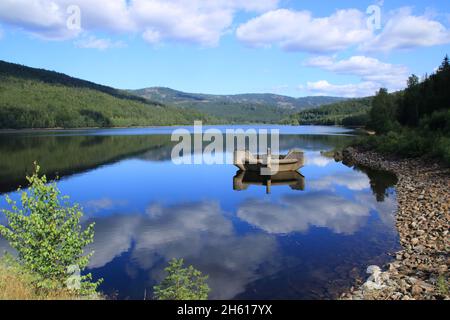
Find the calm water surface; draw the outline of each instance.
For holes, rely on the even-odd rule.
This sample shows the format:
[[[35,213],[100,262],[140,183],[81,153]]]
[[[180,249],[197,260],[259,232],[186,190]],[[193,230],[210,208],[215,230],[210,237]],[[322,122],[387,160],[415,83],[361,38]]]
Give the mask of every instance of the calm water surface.
[[[280,149],[299,148],[305,150],[306,164],[286,185],[273,186],[269,195],[264,186],[250,184],[246,190],[236,191],[233,187],[235,180],[243,178],[255,183],[253,178],[238,176],[236,168],[230,165],[174,165],[170,160],[171,147],[170,134],[174,128],[49,131],[0,134],[0,207],[5,207],[4,193],[16,198],[15,188],[26,183],[23,178],[36,159],[49,177],[60,176],[59,189],[85,208],[85,223],[96,222],[95,241],[91,247],[95,252],[89,267],[94,276],[105,280],[101,290],[120,299],[143,299],[145,290],[151,297],[152,287],[164,277],[163,269],[171,258],[182,258],[208,275],[212,299],[306,299],[335,298],[364,275],[365,268],[371,264],[383,264],[389,260],[388,253],[399,249],[398,237],[395,227],[395,178],[389,174],[362,168],[350,168],[320,153],[342,145],[355,138],[343,128],[263,126],[281,129]],[[9,250],[5,240],[0,238],[0,251]],[[0,223],[5,223],[4,217],[0,217]]]

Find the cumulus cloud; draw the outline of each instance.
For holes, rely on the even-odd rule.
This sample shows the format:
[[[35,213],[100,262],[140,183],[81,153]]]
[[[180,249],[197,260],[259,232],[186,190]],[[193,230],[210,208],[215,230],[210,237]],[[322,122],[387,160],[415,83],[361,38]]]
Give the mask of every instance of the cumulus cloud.
[[[311,181],[308,184],[309,188],[316,190],[328,190],[335,186],[342,186],[350,190],[355,191],[359,191],[370,188],[370,181],[368,177],[364,173],[351,171],[345,172],[337,172],[331,175],[324,176]]]
[[[398,206],[396,198],[393,194],[388,197],[384,197],[384,201],[380,202],[376,200],[376,199],[373,195],[366,193],[357,193],[355,197],[358,202],[366,204],[371,210],[375,210],[377,212],[380,219],[385,225],[391,228],[387,230],[391,230],[395,231],[396,211]]]
[[[81,30],[68,30],[67,25],[67,20],[70,15],[67,10],[73,3],[81,9],[81,29],[85,31],[127,32],[142,34],[143,38],[151,43],[163,41],[183,41],[205,45],[216,45],[220,38],[231,26],[235,15],[237,11],[243,11],[261,12],[273,9],[277,6],[278,0],[257,0],[243,1],[239,0],[227,1],[223,0],[215,1],[191,0],[100,0],[96,1],[84,0],[17,0],[2,0],[0,4],[0,21],[16,26],[36,35],[49,39],[69,39],[77,36]]]
[[[243,292],[249,283],[265,275],[264,271],[260,269],[261,264],[277,267],[274,262],[276,254],[276,242],[273,237],[261,234],[239,235],[235,232],[232,222],[227,219],[218,202],[201,202],[180,204],[173,206],[163,206],[159,204],[153,204],[148,207],[145,214],[123,215],[117,215],[96,219],[96,228],[95,241],[88,249],[96,251],[90,262],[89,268],[101,268],[126,252],[130,252],[132,264],[129,268],[146,271],[151,279],[158,282],[162,280],[165,265],[171,258],[184,258],[186,263],[195,265],[199,269],[209,275],[208,283],[212,289],[211,299],[230,299]],[[138,280],[142,286],[142,279]]]
[[[116,48],[122,48],[126,47],[126,44],[122,41],[113,41],[109,39],[105,38],[98,38],[94,36],[91,36],[75,41],[75,46],[79,48],[94,49],[100,50],[102,51],[107,49]]]
[[[409,49],[419,47],[428,47],[450,43],[450,30],[439,22],[426,15],[418,16],[413,16],[411,8],[402,8],[391,13],[391,16],[384,27],[381,33],[373,37],[367,42],[361,44],[361,49],[369,51],[389,51],[397,49]]]
[[[325,80],[321,80],[316,82],[307,82],[306,86],[299,86],[299,89],[303,90],[307,90],[310,94],[320,96],[338,96],[351,98],[355,97],[359,97],[370,96],[374,95],[376,91],[380,89],[380,87],[377,83],[371,82],[362,82],[354,84],[333,84]]]
[[[362,81],[375,83],[378,88],[385,87],[391,90],[400,90],[405,86],[409,73],[408,67],[382,62],[375,58],[364,56],[353,56],[345,60],[337,60],[333,57],[325,56],[316,56],[306,61],[305,66],[316,67],[338,74],[347,75],[352,75],[360,77]]]
[[[305,159],[305,164],[308,165],[312,165],[320,167],[325,167],[334,162],[335,161],[331,159],[320,155],[319,153],[309,154]]]
[[[105,197],[106,198],[95,199],[87,201],[83,204],[84,209],[90,214],[92,214],[103,210],[107,210],[115,208],[119,206],[122,206],[127,204],[127,200],[118,200]]]
[[[299,11],[283,9],[269,11],[240,25],[236,33],[238,39],[250,46],[267,46],[277,45],[286,50],[317,53],[341,51],[350,47],[355,46],[362,50],[373,51],[387,51],[445,44],[450,42],[450,30],[428,15],[414,16],[410,8],[402,8],[391,13],[381,32],[377,34],[367,27],[367,16],[364,12],[354,9],[338,10],[329,16],[323,17],[314,17],[310,11]]]
[[[2,0],[0,3],[0,21],[18,27],[27,31],[34,35],[48,39],[57,40],[67,39],[75,37],[79,34],[80,30],[71,29],[67,28],[67,20],[69,16],[66,12],[68,6],[62,6],[60,2],[65,2],[63,1],[37,0]]]
[[[141,220],[139,216],[135,215],[117,215],[102,219],[97,219],[95,229],[95,242],[89,246],[87,251],[95,251],[90,261],[89,268],[98,268],[103,266],[130,249],[135,231],[138,227]]]
[[[243,203],[238,210],[237,215],[242,219],[253,225],[258,227],[269,233],[276,234],[284,234],[294,232],[306,232],[311,226],[327,228],[338,234],[353,234],[365,224],[370,213],[368,208],[362,204],[345,199],[332,193],[322,192],[315,192],[299,196],[285,196],[278,202],[270,202],[257,199],[249,200]]]
[[[342,50],[354,45],[359,44],[370,39],[372,33],[367,27],[365,14],[360,11],[355,9],[343,10],[339,10],[327,17],[315,18],[310,11],[297,11],[285,9],[280,9],[265,13],[239,26],[236,33],[238,39],[250,46],[270,46],[276,44],[286,50],[314,52],[330,52]]]

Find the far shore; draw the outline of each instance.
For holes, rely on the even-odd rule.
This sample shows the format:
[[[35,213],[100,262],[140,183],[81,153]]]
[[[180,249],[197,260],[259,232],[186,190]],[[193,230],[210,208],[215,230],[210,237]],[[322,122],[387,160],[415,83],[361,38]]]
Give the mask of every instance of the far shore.
[[[43,132],[74,131],[99,130],[129,129],[141,129],[164,128],[189,127],[193,127],[193,124],[178,124],[174,125],[152,126],[138,126],[116,127],[90,127],[68,128],[59,127],[51,128],[34,128],[12,129],[0,129],[0,134],[11,133]],[[287,124],[265,123],[242,123],[220,124],[214,124],[204,123],[203,126],[241,126],[275,126],[298,127],[319,126],[323,127],[327,127],[344,128],[352,130],[359,130],[364,133],[371,134],[370,132],[360,127],[347,127],[340,125],[318,125],[314,124],[292,125]]]

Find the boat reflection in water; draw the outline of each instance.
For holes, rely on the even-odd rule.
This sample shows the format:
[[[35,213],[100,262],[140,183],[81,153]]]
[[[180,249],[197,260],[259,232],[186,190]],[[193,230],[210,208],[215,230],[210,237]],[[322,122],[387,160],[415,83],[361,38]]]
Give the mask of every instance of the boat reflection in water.
[[[233,180],[233,189],[236,191],[242,191],[247,189],[251,185],[265,186],[267,194],[269,194],[272,186],[276,186],[289,185],[291,189],[301,191],[305,189],[305,177],[297,171],[290,171],[280,172],[274,175],[265,176],[261,175],[257,172],[251,171],[238,171]]]
[[[246,190],[249,185],[260,185],[266,187],[266,193],[270,195],[271,186],[289,185],[294,190],[304,190],[305,186],[305,177],[296,170],[304,166],[304,152],[297,150],[292,150],[286,155],[272,155],[269,147],[266,155],[254,155],[247,151],[235,151],[234,156],[234,164],[240,169],[233,179],[233,189],[237,191]],[[269,174],[261,174],[263,168],[268,170]]]

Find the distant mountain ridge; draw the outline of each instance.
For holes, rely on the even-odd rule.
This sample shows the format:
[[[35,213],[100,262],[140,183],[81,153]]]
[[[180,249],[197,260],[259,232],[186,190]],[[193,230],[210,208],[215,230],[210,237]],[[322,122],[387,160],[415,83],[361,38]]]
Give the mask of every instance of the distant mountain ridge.
[[[313,109],[321,106],[346,100],[346,98],[332,97],[310,97],[296,98],[269,93],[255,94],[220,95],[193,93],[188,93],[164,87],[151,87],[138,90],[130,90],[129,93],[160,103],[197,111],[218,119],[224,123],[275,123],[279,122],[292,114],[308,109]]]
[[[285,109],[290,109],[298,111],[302,109],[308,109],[342,101],[348,98],[325,96],[314,96],[297,98],[281,95],[269,93],[254,93],[227,95],[204,94],[198,93],[188,93],[164,87],[150,87],[137,90],[130,90],[131,93],[148,99],[154,101],[162,103],[168,103],[180,105],[191,103],[230,103],[245,104],[245,103],[258,105],[276,106]]]
[[[0,60],[0,129],[51,128],[117,127],[140,126],[187,125],[198,119],[208,122],[211,118],[195,111],[165,105],[137,96],[125,91],[68,76],[57,72],[29,67]]]
[[[121,90],[76,78],[57,72],[29,67],[0,60],[0,129],[51,128],[114,127],[191,124],[195,120],[201,120],[211,124],[280,123],[287,121],[292,116],[306,110],[314,110],[322,106],[337,103],[345,103],[348,99],[335,97],[310,97],[296,98],[274,94],[250,94],[220,95],[188,93],[166,88],[156,87],[137,90]]]

